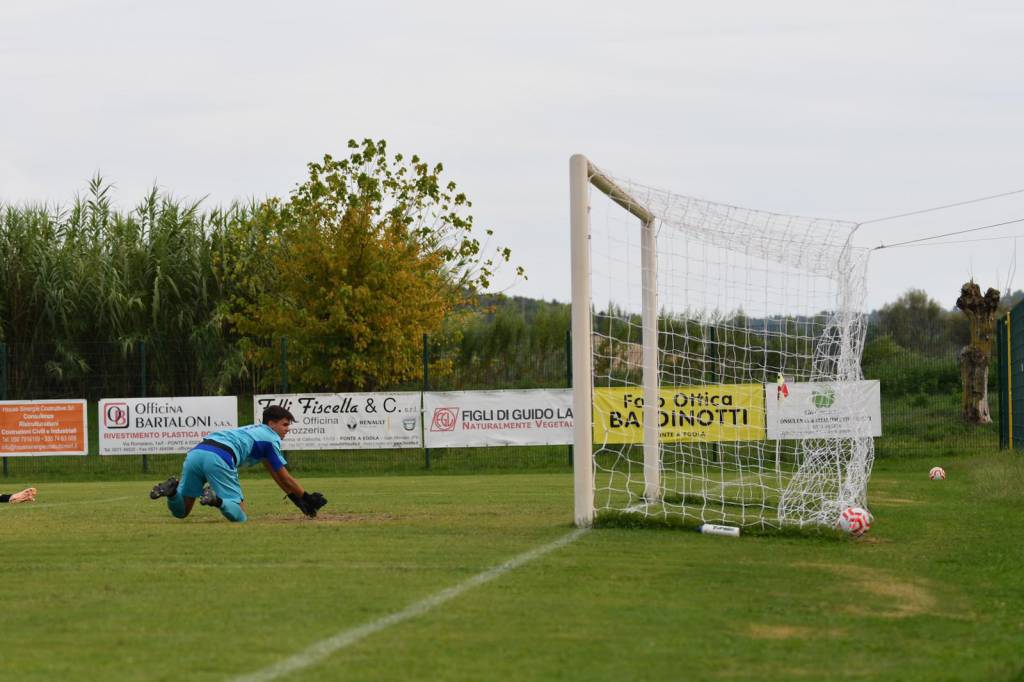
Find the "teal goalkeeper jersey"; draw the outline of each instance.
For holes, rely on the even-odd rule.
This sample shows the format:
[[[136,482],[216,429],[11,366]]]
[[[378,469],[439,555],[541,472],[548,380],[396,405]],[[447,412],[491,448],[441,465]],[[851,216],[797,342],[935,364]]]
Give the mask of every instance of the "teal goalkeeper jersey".
[[[238,458],[238,467],[251,466],[264,460],[268,461],[275,472],[287,464],[281,449],[281,438],[268,426],[264,424],[254,424],[244,427],[210,433],[206,438],[229,446]]]

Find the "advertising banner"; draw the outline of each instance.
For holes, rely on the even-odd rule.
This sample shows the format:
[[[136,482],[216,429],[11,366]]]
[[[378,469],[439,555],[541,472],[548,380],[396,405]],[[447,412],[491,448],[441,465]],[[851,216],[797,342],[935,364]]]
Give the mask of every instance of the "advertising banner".
[[[572,394],[570,389],[538,389],[534,390],[435,392],[424,392],[424,437],[426,448],[453,447],[571,444],[573,440]]]
[[[297,420],[283,442],[283,450],[422,448],[420,421],[420,392],[389,392],[384,393],[330,393],[270,394],[254,396],[254,414],[258,418],[266,407],[276,404],[288,409]]]
[[[880,382],[866,380],[853,382],[810,382],[786,384],[787,391],[780,390],[775,384],[765,384],[765,397],[767,409],[767,437],[772,440],[787,439],[881,437]]]
[[[740,384],[691,387],[662,387],[659,393],[659,442],[700,442],[761,440],[765,439],[764,416],[764,388],[762,384]],[[595,445],[608,444],[643,443],[643,387],[617,388],[595,388],[593,394],[593,439]]]
[[[75,455],[87,455],[88,448],[86,400],[31,400],[27,401],[0,401],[0,456]]]
[[[233,396],[212,397],[135,398],[101,399],[98,413],[100,446],[99,451],[101,455],[164,454],[186,452],[211,432],[238,427],[237,398]]]

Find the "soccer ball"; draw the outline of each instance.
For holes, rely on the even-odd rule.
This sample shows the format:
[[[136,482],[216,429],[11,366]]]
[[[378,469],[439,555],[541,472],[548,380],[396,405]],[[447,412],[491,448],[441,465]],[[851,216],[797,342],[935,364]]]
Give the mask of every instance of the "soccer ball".
[[[866,510],[859,507],[849,507],[843,511],[839,518],[838,523],[839,528],[850,535],[856,536],[860,536],[867,532],[870,528],[871,522],[871,514]]]
[[[946,473],[942,467],[937,466],[930,469],[929,474],[929,478],[934,481],[944,480],[946,477]]]

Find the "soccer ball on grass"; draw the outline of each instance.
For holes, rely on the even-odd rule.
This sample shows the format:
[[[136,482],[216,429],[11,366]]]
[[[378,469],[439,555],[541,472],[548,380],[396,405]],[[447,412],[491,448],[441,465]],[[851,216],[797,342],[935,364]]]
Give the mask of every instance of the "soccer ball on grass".
[[[865,509],[858,507],[849,507],[841,513],[838,522],[838,527],[845,532],[853,536],[860,536],[867,532],[870,528],[871,522],[871,514]]]

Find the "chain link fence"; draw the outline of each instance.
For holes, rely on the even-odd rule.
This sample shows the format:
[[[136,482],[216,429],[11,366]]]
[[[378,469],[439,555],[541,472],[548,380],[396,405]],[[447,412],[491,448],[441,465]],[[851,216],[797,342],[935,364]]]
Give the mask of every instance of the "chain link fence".
[[[937,458],[995,450],[999,447],[998,361],[992,357],[989,373],[989,402],[993,422],[985,425],[966,424],[961,418],[962,398],[958,349],[950,348],[924,355],[902,349],[883,336],[867,346],[862,365],[866,379],[880,380],[883,436],[875,441],[877,458],[933,457]]]
[[[262,363],[247,362],[245,352],[230,359],[201,357],[175,341],[141,342],[119,345],[96,343],[77,347],[72,355],[54,344],[0,344],[0,400],[83,398],[88,401],[89,454],[83,457],[3,457],[3,476],[23,481],[51,479],[159,478],[179,472],[182,455],[99,456],[97,402],[101,398],[163,397],[237,395],[239,424],[253,422],[253,393],[302,390],[289,384],[289,340],[264,341]],[[995,449],[999,438],[996,361],[991,369],[990,396],[994,422],[980,427],[961,422],[959,363],[956,349],[926,356],[907,351],[884,337],[869,342],[864,355],[864,376],[881,381],[883,436],[875,441],[877,457],[938,457]],[[487,390],[566,387],[571,385],[569,336],[562,347],[507,344],[498,352],[437,347],[424,336],[421,375],[377,390]],[[470,448],[286,452],[292,470],[299,474],[357,474],[544,470],[568,471],[571,466],[570,446]]]
[[[142,342],[121,346],[99,343],[79,345],[73,357],[45,344],[0,344],[0,400],[87,399],[89,453],[85,456],[4,457],[2,476],[19,480],[124,478],[129,477],[159,478],[180,472],[182,454],[100,456],[98,451],[99,435],[98,400],[108,398],[171,397],[214,395],[237,395],[239,424],[254,423],[253,394],[303,390],[290,384],[289,351],[295,352],[294,340],[265,341],[259,349],[263,362],[246,362],[244,353],[230,362],[229,370],[198,358],[182,344]],[[546,470],[567,471],[571,464],[570,446],[509,446],[476,448],[287,451],[290,470],[297,474],[355,474]],[[568,335],[565,346],[541,351],[524,346],[497,358],[434,347],[429,338],[423,337],[423,362],[418,376],[403,383],[376,388],[380,391],[446,391],[568,387]],[[317,344],[333,343],[334,339],[320,339]]]

